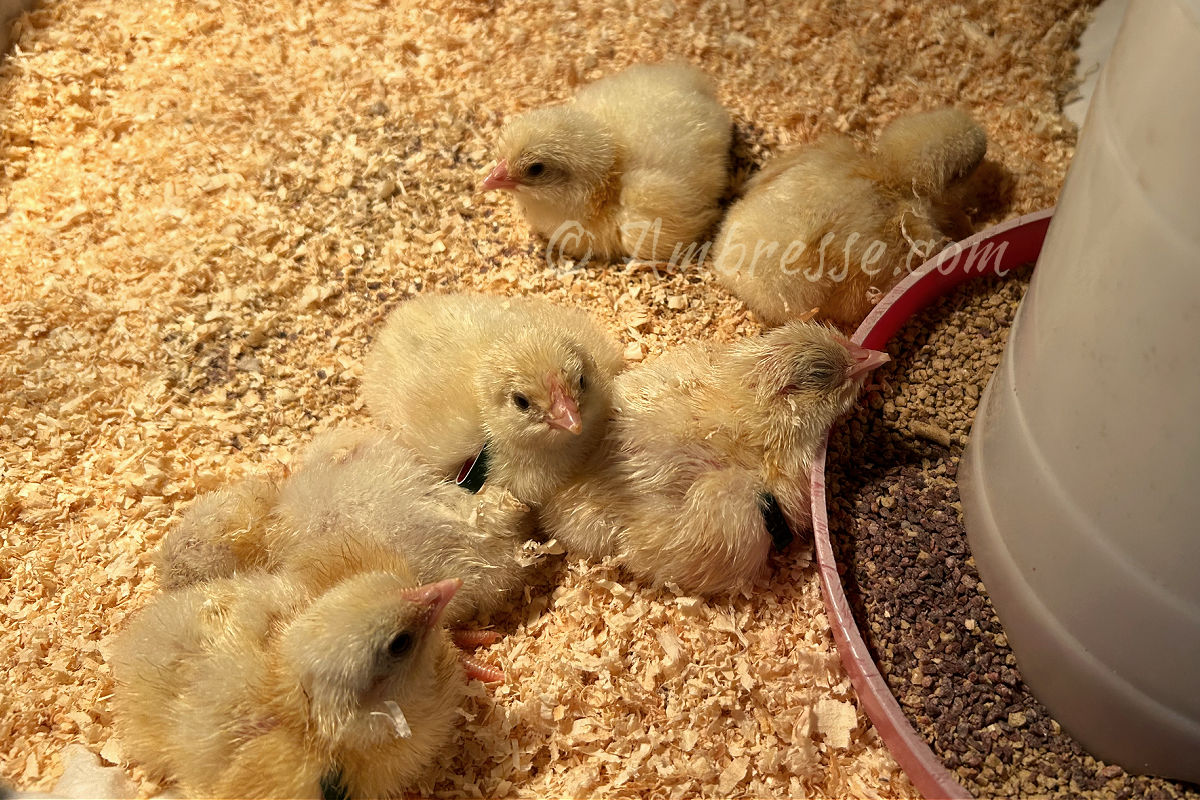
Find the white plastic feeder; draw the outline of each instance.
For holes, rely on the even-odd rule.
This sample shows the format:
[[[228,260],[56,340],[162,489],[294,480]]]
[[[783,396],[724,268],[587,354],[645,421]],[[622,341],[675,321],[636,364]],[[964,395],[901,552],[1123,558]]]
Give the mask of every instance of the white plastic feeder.
[[[968,536],[976,562],[1028,685],[1068,732],[1096,756],[1135,771],[1200,782],[1200,157],[1200,0],[1134,0],[1101,77],[1029,290],[1018,312],[1005,355],[981,402],[959,477]]]

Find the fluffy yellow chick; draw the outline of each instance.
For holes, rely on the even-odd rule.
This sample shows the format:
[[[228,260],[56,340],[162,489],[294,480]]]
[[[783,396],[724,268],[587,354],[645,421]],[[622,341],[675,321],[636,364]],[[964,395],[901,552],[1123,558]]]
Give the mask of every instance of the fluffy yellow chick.
[[[157,598],[115,639],[111,663],[116,684],[113,702],[115,722],[127,754],[153,772],[177,781],[188,796],[310,798],[388,796],[410,788],[451,738],[465,681],[454,649],[438,622],[458,586],[457,580],[419,586],[410,575],[377,571],[357,574],[314,598],[297,582],[284,575],[254,574],[199,584]]]
[[[312,592],[323,590],[361,571],[377,568],[410,569],[419,581],[428,583],[451,578],[464,582],[443,616],[449,625],[459,625],[478,616],[488,616],[522,586],[533,560],[524,549],[535,522],[529,508],[496,486],[475,495],[440,479],[407,448],[390,435],[365,429],[340,428],[318,437],[302,458],[300,468],[278,484],[253,478],[201,498],[186,512],[180,525],[166,536],[159,555],[166,588],[262,569],[289,574]]]
[[[617,555],[628,571],[657,583],[673,583],[689,593],[710,594],[744,588],[763,569],[773,542],[783,547],[794,533],[810,530],[809,471],[811,463],[828,427],[854,404],[865,376],[888,356],[851,344],[824,326],[794,321],[764,335],[732,345],[696,344],[667,354],[619,377],[611,433],[591,472],[572,482],[545,506],[541,521],[548,531],[574,553],[593,556]]]
[[[858,325],[881,295],[951,240],[954,214],[950,189],[975,169],[986,153],[985,131],[965,112],[950,108],[897,118],[882,131],[874,153],[863,153],[846,137],[830,137],[769,162],[747,185],[744,196],[731,207],[716,242],[713,263],[719,280],[768,325],[778,325],[817,309],[820,317],[849,330]]]
[[[583,313],[536,299],[459,294],[418,296],[398,306],[378,332],[366,362],[362,393],[372,415],[445,477],[460,477],[475,489],[486,471],[486,482],[507,489],[523,502],[537,505],[573,474],[603,435],[609,413],[612,378],[624,365],[616,344]]]
[[[498,143],[499,162],[483,183],[484,190],[498,189],[511,192],[535,231],[550,238],[565,255],[610,258],[624,256],[663,260],[702,237],[720,217],[719,200],[727,185],[732,130],[729,114],[718,102],[712,81],[698,69],[681,63],[634,66],[582,88],[572,103],[527,112],[506,122]]]

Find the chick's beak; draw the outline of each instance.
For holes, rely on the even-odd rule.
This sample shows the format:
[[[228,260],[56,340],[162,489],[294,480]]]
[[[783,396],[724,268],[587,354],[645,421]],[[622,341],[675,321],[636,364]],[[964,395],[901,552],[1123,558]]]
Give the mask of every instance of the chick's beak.
[[[564,430],[577,435],[582,432],[582,421],[580,411],[577,403],[568,393],[562,383],[555,379],[551,381],[550,393],[551,405],[546,415],[545,420],[550,426]]]
[[[519,182],[509,174],[507,160],[502,159],[485,179],[482,184],[482,189],[486,191],[494,189],[512,190],[518,186]]]
[[[412,589],[406,590],[402,593],[409,600],[428,609],[428,615],[425,624],[430,628],[436,626],[446,607],[462,585],[462,579],[454,578],[420,586]]]
[[[846,381],[856,380],[890,360],[890,356],[884,352],[866,349],[848,340],[844,342],[853,363],[846,369]]]

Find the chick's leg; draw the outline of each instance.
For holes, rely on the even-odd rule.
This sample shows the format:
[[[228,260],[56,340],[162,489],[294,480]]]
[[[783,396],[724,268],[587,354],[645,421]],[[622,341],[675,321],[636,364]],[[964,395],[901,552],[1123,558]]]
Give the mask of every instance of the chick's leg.
[[[499,633],[489,630],[458,629],[451,632],[451,639],[456,646],[465,651],[494,644],[501,638]],[[477,662],[464,652],[458,656],[467,676],[488,683],[502,681],[505,673],[499,668]]]
[[[502,669],[488,665],[480,663],[464,655],[460,655],[460,661],[463,666],[464,671],[469,678],[477,679],[484,683],[492,683],[504,681],[505,674]]]

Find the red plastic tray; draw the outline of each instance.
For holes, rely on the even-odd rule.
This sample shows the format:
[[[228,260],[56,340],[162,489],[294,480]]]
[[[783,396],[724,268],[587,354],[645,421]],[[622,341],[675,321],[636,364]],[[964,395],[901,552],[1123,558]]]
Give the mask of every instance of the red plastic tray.
[[[811,504],[816,555],[824,601],[841,659],[862,704],[893,756],[925,798],[971,798],[932,752],[922,736],[913,729],[878,670],[862,638],[845,595],[834,558],[829,535],[825,481],[826,440],[817,455],[811,474]],[[1036,261],[1053,213],[1052,208],[1010,220],[948,247],[897,284],[878,304],[853,335],[853,341],[867,348],[882,350],[898,329],[931,301],[969,279],[994,274]]]

